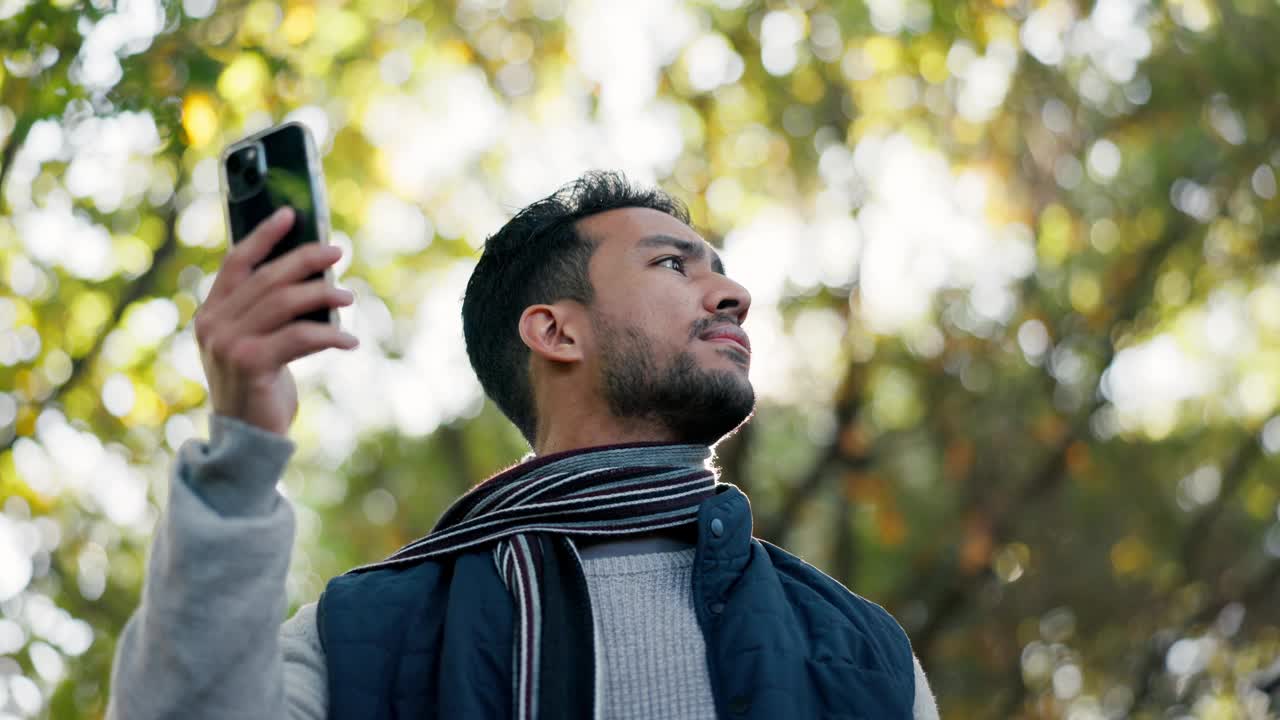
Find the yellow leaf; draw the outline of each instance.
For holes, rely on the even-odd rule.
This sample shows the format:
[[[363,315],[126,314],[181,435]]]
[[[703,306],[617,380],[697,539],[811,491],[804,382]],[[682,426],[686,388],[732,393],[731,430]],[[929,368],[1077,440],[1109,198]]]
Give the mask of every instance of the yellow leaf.
[[[366,28],[364,19],[356,13],[349,10],[333,8],[324,8],[316,19],[316,30],[313,41],[317,47],[332,56],[340,55],[352,50],[364,40],[366,35]]]
[[[1087,315],[1097,309],[1101,302],[1102,296],[1100,283],[1093,273],[1085,271],[1076,273],[1071,278],[1069,289],[1070,300],[1072,305],[1078,312]]]
[[[269,71],[265,62],[259,54],[246,52],[242,53],[226,66],[217,81],[217,88],[220,95],[234,104],[242,104],[246,103],[256,106],[269,80]]]
[[[289,9],[280,28],[283,37],[290,45],[298,45],[310,38],[315,28],[315,10],[313,5],[297,5]]]
[[[155,427],[161,424],[164,420],[168,410],[162,398],[151,388],[150,384],[135,381],[133,384],[135,396],[134,403],[131,409],[122,419],[125,424],[131,426]]]
[[[206,145],[217,135],[219,123],[216,109],[212,100],[208,95],[202,92],[193,92],[187,96],[183,104],[182,115],[182,124],[190,146],[198,148]]]
[[[1264,483],[1256,482],[1250,485],[1244,495],[1244,503],[1246,511],[1255,518],[1262,519],[1270,518],[1275,511],[1276,501],[1276,491]]]
[[[1128,535],[1113,546],[1110,555],[1114,573],[1119,576],[1134,574],[1151,563],[1151,556],[1146,544],[1137,535]]]
[[[1050,205],[1041,213],[1039,235],[1039,256],[1047,265],[1056,266],[1063,262],[1071,250],[1073,227],[1072,219],[1068,210],[1057,203]]]
[[[926,52],[919,60],[918,67],[920,75],[931,84],[939,84],[946,80],[949,74],[946,64],[946,57],[943,52],[934,49]]]
[[[902,55],[901,46],[895,39],[883,36],[876,36],[867,40],[863,47],[864,52],[877,72],[885,72],[893,70],[900,64]]]
[[[791,83],[791,93],[801,102],[809,104],[817,103],[824,96],[826,89],[825,80],[810,66],[806,66],[794,72]]]
[[[111,304],[107,296],[103,293],[95,291],[85,291],[78,294],[71,302],[67,314],[68,320],[65,326],[65,348],[72,357],[81,357],[90,349],[110,316]]]

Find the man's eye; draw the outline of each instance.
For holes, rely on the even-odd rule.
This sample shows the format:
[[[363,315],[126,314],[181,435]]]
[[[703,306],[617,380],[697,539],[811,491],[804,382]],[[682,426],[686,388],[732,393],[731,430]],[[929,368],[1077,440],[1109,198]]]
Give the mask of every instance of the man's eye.
[[[659,260],[656,264],[661,265],[669,262],[673,263],[672,268],[683,274],[685,266],[684,259],[678,256],[669,256]]]

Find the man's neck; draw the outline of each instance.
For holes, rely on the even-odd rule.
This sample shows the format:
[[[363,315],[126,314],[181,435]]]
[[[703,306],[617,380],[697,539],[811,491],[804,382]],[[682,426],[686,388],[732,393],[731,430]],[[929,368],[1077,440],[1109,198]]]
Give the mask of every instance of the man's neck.
[[[583,416],[554,426],[538,428],[537,439],[534,449],[536,455],[541,456],[558,452],[636,442],[678,442],[677,438],[667,429],[651,423],[623,422],[611,417],[607,418]]]

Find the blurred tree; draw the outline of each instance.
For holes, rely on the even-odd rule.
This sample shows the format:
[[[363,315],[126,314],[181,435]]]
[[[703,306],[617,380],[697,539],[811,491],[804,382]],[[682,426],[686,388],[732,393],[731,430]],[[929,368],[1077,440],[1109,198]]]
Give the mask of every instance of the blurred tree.
[[[1273,3],[1127,0],[790,2],[521,0],[286,2],[10,0],[0,5],[0,567],[0,716],[100,717],[115,637],[139,596],[145,549],[177,447],[206,429],[205,386],[189,323],[225,251],[216,153],[232,139],[289,116],[310,125],[322,145],[343,283],[361,295],[342,321],[365,341],[359,353],[311,357],[294,365],[305,393],[285,488],[298,507],[299,533],[289,590],[296,603],[313,600],[329,576],[385,554],[425,531],[452,498],[528,449],[479,392],[463,353],[457,303],[478,247],[510,212],[591,166],[619,167],[677,193],[756,299],[747,327],[756,339],[757,419],[719,449],[725,478],[752,493],[759,535],[785,544],[864,595],[886,604],[906,625],[948,717],[1264,717],[1276,712],[1279,576],[1280,254],[1276,85],[1280,10]]]

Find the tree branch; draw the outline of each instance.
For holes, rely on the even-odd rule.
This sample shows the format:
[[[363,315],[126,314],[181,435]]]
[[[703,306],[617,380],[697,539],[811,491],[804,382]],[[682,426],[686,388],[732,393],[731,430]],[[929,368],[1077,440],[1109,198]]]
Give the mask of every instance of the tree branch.
[[[1253,580],[1237,592],[1221,592],[1216,600],[1207,604],[1183,623],[1175,632],[1158,635],[1149,641],[1147,653],[1139,668],[1133,684],[1135,696],[1130,707],[1135,710],[1150,702],[1155,678],[1171,643],[1170,639],[1184,636],[1193,628],[1204,625],[1217,618],[1224,608],[1233,603],[1240,603],[1247,606],[1271,599],[1280,588],[1280,561],[1272,560],[1254,576]]]
[[[1208,532],[1213,524],[1242,485],[1248,470],[1261,456],[1261,448],[1257,438],[1251,432],[1236,450],[1222,478],[1222,485],[1216,499],[1196,516],[1190,527],[1184,535],[1181,552],[1182,567],[1186,569],[1189,576],[1194,576],[1199,565]]]
[[[761,524],[760,536],[771,539],[780,539],[784,531],[790,527],[804,506],[820,487],[830,470],[842,463],[848,463],[859,468],[870,463],[870,453],[861,448],[843,448],[843,440],[857,421],[861,406],[862,389],[865,383],[865,373],[861,364],[850,362],[837,392],[836,415],[836,431],[832,440],[824,449],[796,487],[786,498],[782,507],[774,517]]]
[[[1223,479],[1223,487],[1214,503],[1197,516],[1184,536],[1181,553],[1182,567],[1186,569],[1188,576],[1194,577],[1206,533],[1242,484],[1252,464],[1262,457],[1256,437],[1250,434],[1235,451]],[[1147,641],[1147,650],[1139,664],[1133,685],[1135,698],[1132,707],[1140,705],[1150,694],[1153,680],[1167,651],[1167,643],[1158,635]],[[1215,616],[1231,601],[1227,600],[1208,606],[1188,624],[1197,624]],[[1261,578],[1262,582],[1267,582],[1265,573]]]
[[[1099,398],[1077,413],[1068,431],[1051,449],[1038,471],[1032,474],[1012,496],[1011,500],[996,503],[988,510],[977,506],[971,509],[988,519],[993,546],[1008,542],[1016,521],[1024,512],[1026,507],[1060,488],[1066,475],[1066,455],[1071,445],[1087,435],[1090,416],[1103,405],[1103,399]],[[1116,354],[1115,344],[1110,340],[1111,330],[1133,322],[1154,284],[1157,272],[1173,249],[1183,238],[1186,222],[1179,222],[1166,229],[1162,238],[1145,253],[1125,296],[1119,304],[1105,335],[1100,367],[1108,367]],[[924,625],[915,635],[914,644],[921,649],[921,657],[928,655],[938,634],[967,603],[982,580],[990,575],[990,558],[986,562],[970,572],[959,574],[953,568],[950,582],[941,589]],[[938,562],[920,573],[926,576],[939,573]]]
[[[78,382],[98,358],[108,336],[120,323],[127,308],[139,300],[153,294],[162,276],[162,270],[177,250],[176,229],[177,204],[171,204],[169,213],[166,217],[164,240],[153,256],[151,265],[132,283],[125,290],[114,308],[110,319],[87,353],[73,361],[70,374],[65,382],[55,388],[43,404],[50,405],[58,403],[63,395]],[[9,450],[18,437],[15,433],[0,448],[0,455]]]
[[[16,126],[14,130],[0,155],[0,196],[2,198],[4,185],[7,179],[16,155],[17,148],[21,145],[23,138],[18,137],[18,129]]]
[[[10,135],[0,155],[0,207],[4,207],[4,188],[10,174],[18,149],[22,146],[33,123],[30,117],[20,117],[16,122],[14,129]]]

